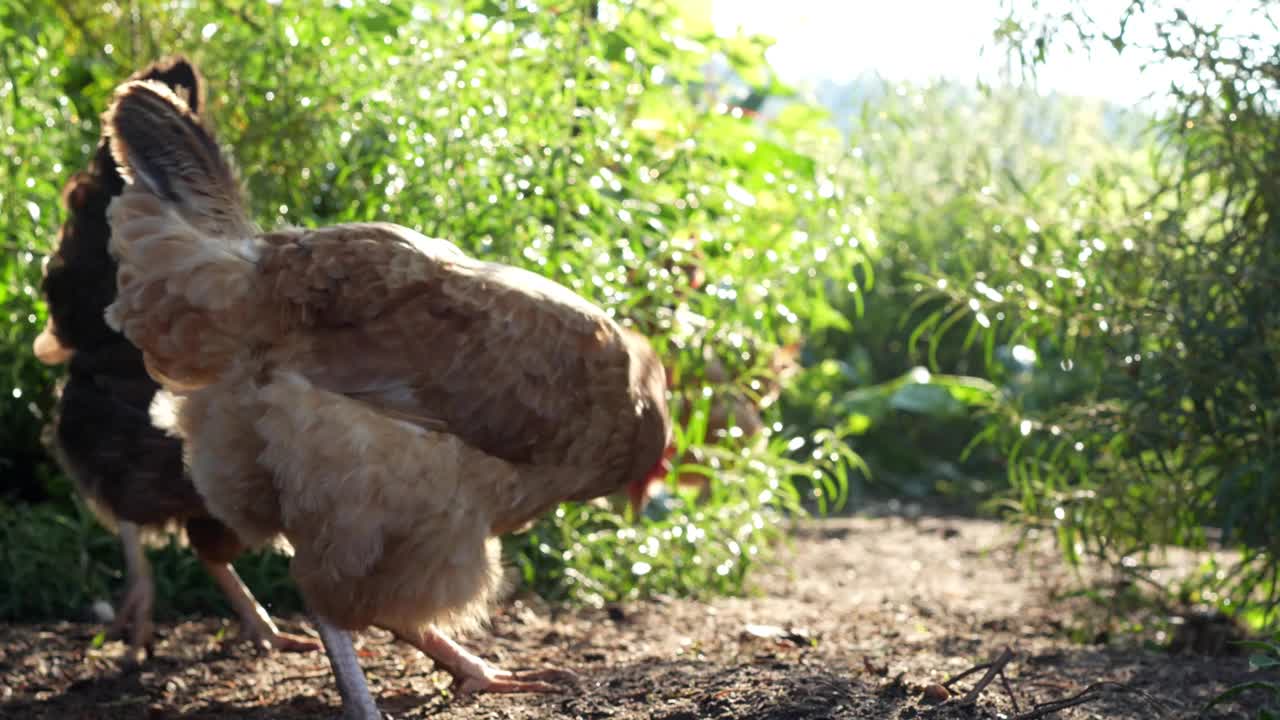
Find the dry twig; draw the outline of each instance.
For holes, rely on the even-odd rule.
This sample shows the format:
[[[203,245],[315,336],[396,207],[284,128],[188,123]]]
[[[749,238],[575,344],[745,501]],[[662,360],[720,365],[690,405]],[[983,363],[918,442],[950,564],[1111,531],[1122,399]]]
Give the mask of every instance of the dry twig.
[[[943,682],[942,686],[950,691],[952,685],[962,679],[985,669],[986,673],[976,685],[957,702],[962,705],[974,705],[982,691],[999,676],[1016,709],[1018,705],[1017,701],[1008,682],[1003,673],[1004,668],[1012,661],[1015,655],[1010,648],[1005,647],[1001,654],[995,659],[989,662],[977,665]]]
[[[1130,692],[1137,692],[1154,705],[1161,706],[1154,698],[1125,684],[1111,681],[1101,681],[1090,685],[1079,692],[1068,697],[1036,704],[1025,713],[1015,715],[1013,720],[1038,720],[1054,713],[1095,700],[1103,695],[1103,691],[1109,689]]]
[[[1012,688],[1005,674],[1001,670],[998,674],[1002,684],[1011,701],[1015,715],[1021,715],[1021,709],[1017,697]]]
[[[1114,690],[1136,693],[1163,713],[1168,709],[1155,698],[1146,693],[1122,683],[1111,681],[1102,681],[1094,683],[1074,694],[1063,698],[1037,703],[1024,712],[1020,708],[1017,697],[1003,669],[1014,659],[1015,653],[1006,646],[994,660],[974,666],[944,681],[941,686],[949,690],[956,683],[966,677],[985,670],[985,674],[971,690],[956,701],[961,706],[974,705],[982,691],[998,678],[1012,703],[1014,712],[1012,720],[1039,720],[1066,709],[1090,702],[1100,697],[1108,690]],[[1063,684],[1053,683],[1047,685],[1063,688]],[[1041,686],[1047,683],[1034,683]]]

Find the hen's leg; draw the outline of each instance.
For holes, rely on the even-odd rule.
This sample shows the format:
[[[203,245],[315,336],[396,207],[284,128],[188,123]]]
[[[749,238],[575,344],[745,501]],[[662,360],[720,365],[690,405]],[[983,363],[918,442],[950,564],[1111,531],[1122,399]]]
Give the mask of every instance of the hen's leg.
[[[398,637],[416,647],[431,658],[437,665],[454,676],[456,690],[463,694],[478,692],[516,693],[529,692],[558,692],[564,688],[551,683],[574,681],[577,675],[569,671],[556,669],[516,673],[498,668],[468,651],[436,628],[430,628],[419,633],[396,633]]]
[[[354,647],[349,633],[316,616],[316,625],[332,667],[338,688],[343,701],[343,720],[384,720],[384,716],[379,711],[368,688],[365,677],[357,659]]]
[[[137,664],[150,654],[153,638],[152,612],[154,599],[154,584],[151,569],[142,544],[140,527],[134,523],[121,521],[118,525],[126,562],[126,590],[115,619],[109,631],[111,636],[123,636],[125,627],[130,627],[128,660]]]
[[[318,650],[321,644],[310,638],[280,632],[268,613],[257,601],[229,563],[221,563],[202,558],[207,571],[219,586],[240,619],[241,625],[241,638],[249,640],[262,649],[271,649],[293,652],[302,652]]]

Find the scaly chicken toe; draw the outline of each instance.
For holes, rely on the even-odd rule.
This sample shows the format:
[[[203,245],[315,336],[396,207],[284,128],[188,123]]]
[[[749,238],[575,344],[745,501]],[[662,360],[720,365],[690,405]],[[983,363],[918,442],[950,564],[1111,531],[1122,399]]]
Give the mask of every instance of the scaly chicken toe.
[[[151,653],[154,630],[152,619],[152,611],[154,591],[149,577],[144,580],[131,581],[114,620],[106,635],[113,638],[126,638],[129,646],[126,656],[127,662],[140,665]]]
[[[480,675],[455,675],[454,688],[461,695],[476,693],[553,693],[566,691],[564,685],[577,681],[577,675],[568,670],[552,669],[517,673],[499,669],[486,663]]]
[[[470,652],[437,629],[431,628],[420,633],[396,633],[401,639],[419,649],[454,678],[454,688],[461,694],[485,692],[497,693],[560,692],[566,690],[562,685],[575,683],[579,677],[569,670],[551,669],[523,672],[512,672],[498,668]]]
[[[129,631],[127,661],[136,664],[142,662],[151,652],[154,628],[152,620],[154,597],[154,585],[151,570],[142,545],[141,530],[135,523],[121,522],[119,529],[125,553],[127,576],[127,588],[116,616],[107,634],[112,637],[124,637],[126,627]]]
[[[306,636],[287,633],[278,631],[270,632],[255,629],[249,631],[248,638],[260,647],[281,652],[314,652],[322,648],[322,643]]]
[[[218,585],[236,612],[241,622],[240,639],[248,641],[263,651],[308,652],[319,650],[322,646],[320,642],[312,638],[281,632],[265,609],[260,605],[229,563],[220,563],[205,560],[204,564],[208,572]]]

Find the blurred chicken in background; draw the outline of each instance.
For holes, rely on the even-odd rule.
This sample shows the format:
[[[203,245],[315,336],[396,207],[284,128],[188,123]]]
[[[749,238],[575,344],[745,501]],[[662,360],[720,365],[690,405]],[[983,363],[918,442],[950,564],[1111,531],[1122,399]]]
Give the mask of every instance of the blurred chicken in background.
[[[245,549],[234,533],[210,514],[184,469],[182,441],[153,426],[149,411],[159,387],[148,374],[140,351],[104,322],[104,312],[116,296],[116,264],[107,251],[111,234],[106,208],[125,186],[104,139],[85,170],[74,175],[64,186],[63,201],[68,213],[53,252],[45,259],[42,289],[49,308],[49,322],[33,344],[34,355],[48,365],[66,364],[69,372],[59,385],[53,424],[45,434],[53,455],[104,524],[118,530],[124,547],[127,570],[126,591],[110,632],[116,636],[129,628],[130,659],[137,661],[150,651],[155,580],[144,551],[144,536],[180,525],[197,555],[241,619],[241,636],[267,647],[285,650],[317,650],[318,641],[281,633],[229,563]],[[183,57],[172,57],[138,71],[131,78],[157,80],[182,96],[197,113],[204,109],[204,83],[197,69]]]

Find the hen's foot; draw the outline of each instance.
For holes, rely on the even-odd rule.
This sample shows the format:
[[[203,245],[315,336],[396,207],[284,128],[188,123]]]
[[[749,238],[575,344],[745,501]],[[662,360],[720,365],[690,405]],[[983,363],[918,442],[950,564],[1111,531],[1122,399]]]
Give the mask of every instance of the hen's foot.
[[[125,552],[127,571],[127,588],[115,618],[107,632],[107,637],[124,638],[127,632],[129,648],[125,660],[133,664],[139,664],[152,654],[154,629],[152,614],[154,599],[154,586],[150,569],[142,547],[140,528],[132,523],[121,522],[120,533]]]
[[[402,639],[418,648],[454,678],[453,688],[460,694],[484,692],[501,693],[560,692],[565,689],[563,685],[576,683],[577,675],[567,670],[553,669],[522,672],[513,672],[497,668],[483,659],[471,653],[438,630],[432,628],[419,633],[395,633]]]
[[[303,636],[284,633],[279,630],[270,616],[257,601],[230,564],[204,561],[206,569],[218,585],[240,618],[241,626],[239,638],[249,642],[262,651],[309,652],[321,649],[322,645],[318,640]]]
[[[453,689],[460,695],[485,692],[494,693],[545,693],[564,692],[565,685],[577,683],[578,676],[571,671],[559,669],[547,669],[525,672],[517,672],[507,671],[483,662],[481,667],[456,670],[446,668],[454,677]]]
[[[129,646],[126,656],[127,663],[139,664],[152,654],[154,627],[152,620],[152,611],[154,592],[149,577],[145,580],[133,582],[128,588],[114,620],[107,633],[107,637],[127,639]]]
[[[272,632],[266,631],[246,623],[241,626],[240,639],[249,641],[256,648],[264,652],[276,651],[285,652],[313,652],[321,649],[322,645],[318,640],[305,636],[276,631]]]

